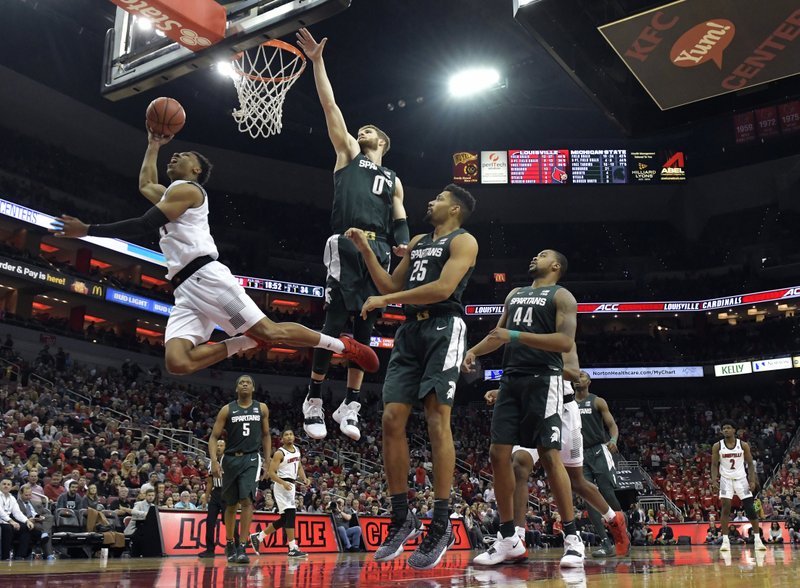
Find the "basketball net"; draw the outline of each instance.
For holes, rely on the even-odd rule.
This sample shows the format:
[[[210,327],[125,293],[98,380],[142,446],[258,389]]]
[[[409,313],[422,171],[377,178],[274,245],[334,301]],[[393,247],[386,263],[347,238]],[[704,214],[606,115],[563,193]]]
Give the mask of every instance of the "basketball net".
[[[300,50],[289,44],[279,40],[270,40],[258,46],[255,51],[239,53],[231,63],[234,73],[233,78],[239,101],[239,108],[232,113],[241,133],[249,133],[252,138],[265,137],[280,133],[282,128],[282,108],[286,94],[305,68],[307,60]]]

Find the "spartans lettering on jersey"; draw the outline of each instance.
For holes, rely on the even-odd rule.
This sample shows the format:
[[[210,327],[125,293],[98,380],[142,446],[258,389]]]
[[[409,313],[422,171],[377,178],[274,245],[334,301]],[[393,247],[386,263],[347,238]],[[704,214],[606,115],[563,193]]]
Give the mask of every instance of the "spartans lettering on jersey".
[[[379,171],[379,167],[375,163],[368,159],[360,159],[359,162],[359,168],[365,168],[370,169],[375,171]],[[393,187],[393,182],[391,179],[391,173],[387,170],[381,170],[384,176],[385,176],[384,181],[390,188]]]
[[[580,410],[580,414],[583,415],[591,415],[593,410],[590,406],[590,408],[581,408]]]
[[[247,422],[245,421],[253,422],[257,421],[260,422],[262,418],[260,414],[244,414],[246,415],[231,416],[231,423]]]
[[[547,305],[547,297],[536,296],[534,297],[513,297],[510,302],[510,304],[545,306]]]
[[[417,259],[433,257],[442,257],[444,251],[444,247],[440,246],[434,246],[432,247],[428,247],[417,249],[416,248],[411,251],[410,258],[413,259]]]

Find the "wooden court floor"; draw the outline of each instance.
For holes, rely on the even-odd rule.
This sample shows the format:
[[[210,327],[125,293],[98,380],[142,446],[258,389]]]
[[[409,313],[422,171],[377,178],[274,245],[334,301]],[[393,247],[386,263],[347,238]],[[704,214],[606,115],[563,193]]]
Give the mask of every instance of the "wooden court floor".
[[[310,556],[307,560],[289,561],[285,557],[272,555],[251,558],[250,565],[227,564],[223,558],[203,560],[187,557],[155,559],[87,560],[27,561],[1,562],[0,567],[0,588],[51,587],[112,587],[135,588],[157,586],[180,588],[231,587],[307,588],[328,587],[458,588],[499,586],[520,588],[529,586],[686,588],[701,587],[725,588],[746,587],[800,587],[800,548],[787,546],[769,547],[766,552],[755,553],[751,548],[733,547],[729,557],[722,557],[718,549],[701,546],[657,548],[634,548],[628,557],[600,561],[587,559],[584,571],[566,571],[558,569],[559,549],[533,551],[527,563],[486,568],[472,567],[469,562],[477,552],[448,552],[439,567],[419,573],[405,565],[406,554],[392,562],[377,564],[366,554],[322,554]]]

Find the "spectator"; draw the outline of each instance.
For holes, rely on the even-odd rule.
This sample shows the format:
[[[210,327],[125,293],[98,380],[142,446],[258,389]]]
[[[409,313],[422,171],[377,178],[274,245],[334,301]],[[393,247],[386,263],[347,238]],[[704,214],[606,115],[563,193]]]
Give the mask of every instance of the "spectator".
[[[24,484],[19,491],[18,505],[22,513],[35,523],[31,533],[31,549],[35,548],[37,545],[41,546],[44,557],[49,560],[55,559],[52,549],[52,529],[54,520],[52,515],[49,510],[42,505],[41,502],[37,505],[32,499],[32,487],[28,484]],[[27,554],[19,554],[24,557]]]
[[[131,511],[131,519],[126,527],[124,531],[124,535],[134,537],[134,542],[138,522],[144,521],[151,507],[155,507],[155,489],[147,491],[144,495],[144,499],[135,503],[133,508]]]
[[[335,501],[330,503],[330,511],[334,519],[334,523],[345,550],[351,552],[355,552],[360,550],[362,531],[359,525],[350,526],[350,522],[353,518],[353,514],[345,511],[344,504],[344,500],[340,498]]]
[[[20,509],[17,501],[10,493],[12,486],[12,480],[4,477],[0,482],[0,560],[9,560],[12,542],[16,539],[19,541],[18,558],[22,559],[29,555],[31,540],[31,532],[34,527],[34,521],[28,518]]]
[[[197,510],[197,506],[190,501],[190,494],[187,490],[180,493],[180,501],[174,505],[174,509]]]
[[[77,481],[71,480],[68,484],[68,490],[60,495],[56,503],[56,515],[66,519],[65,524],[80,525],[79,512],[83,509],[87,509],[87,501],[77,493],[78,485]]]
[[[780,526],[777,521],[772,521],[769,533],[766,537],[766,542],[774,544],[783,544],[784,540]]]
[[[61,494],[65,492],[65,489],[62,482],[62,474],[59,472],[54,472],[51,476],[51,478],[44,489],[44,494],[50,501],[55,502]]]

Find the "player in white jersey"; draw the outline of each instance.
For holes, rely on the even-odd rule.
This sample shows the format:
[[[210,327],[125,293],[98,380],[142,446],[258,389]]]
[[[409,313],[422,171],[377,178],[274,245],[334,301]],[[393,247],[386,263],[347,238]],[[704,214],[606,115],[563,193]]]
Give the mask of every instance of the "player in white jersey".
[[[722,504],[721,523],[722,544],[720,551],[730,551],[729,526],[732,499],[734,494],[739,496],[745,509],[746,514],[754,530],[754,546],[756,550],[765,550],[757,514],[754,505],[754,498],[752,493],[756,488],[757,483],[755,470],[749,444],[737,438],[735,423],[730,420],[724,420],[721,427],[723,439],[715,443],[712,449],[711,482],[712,489],[719,487],[719,495]]]
[[[613,510],[595,485],[585,479],[583,473],[583,439],[581,433],[581,418],[570,380],[576,381],[581,377],[577,350],[574,345],[570,353],[563,353],[563,369],[562,376],[564,381],[561,438],[562,445],[560,455],[570,480],[572,491],[585,499],[589,504],[600,512],[619,546],[618,555],[624,555],[628,553],[629,543],[624,514]],[[516,534],[525,545],[526,515],[529,491],[527,481],[539,457],[538,450],[515,445],[512,449],[515,481],[514,500],[514,520]],[[484,565],[492,565],[506,561],[526,560],[528,554],[523,550],[517,549],[511,556],[501,553],[503,546],[497,546],[476,557],[474,563]],[[496,402],[498,390],[490,390],[484,395],[488,405],[492,405]],[[614,556],[613,549],[603,555]]]
[[[165,360],[167,370],[173,374],[190,374],[262,343],[281,343],[303,347],[318,347],[342,354],[369,372],[377,371],[379,364],[376,354],[369,347],[344,336],[339,339],[313,331],[297,323],[277,323],[270,320],[247,294],[226,266],[217,261],[218,252],[208,225],[208,198],[203,186],[209,177],[212,166],[206,157],[195,151],[174,153],[167,164],[167,175],[171,181],[168,187],[158,183],[157,160],[159,148],[173,138],[155,135],[148,130],[148,145],[139,176],[139,191],[154,205],[142,217],[106,224],[86,224],[74,217],[64,215],[54,223],[51,232],[57,237],[78,238],[88,235],[106,237],[128,238],[159,231],[161,248],[167,263],[167,277],[174,287],[175,305],[168,320],[165,336]],[[203,345],[211,336],[217,324],[231,337],[218,345]]]
[[[300,550],[295,540],[295,532],[294,525],[296,513],[295,490],[295,485],[298,480],[307,486],[308,480],[302,466],[300,449],[294,445],[295,436],[292,430],[288,429],[282,432],[282,446],[275,451],[270,463],[268,474],[273,483],[273,494],[280,516],[278,520],[269,524],[264,530],[250,535],[250,542],[255,552],[259,554],[259,547],[265,537],[283,527],[288,541],[288,557],[306,557],[308,554]]]

